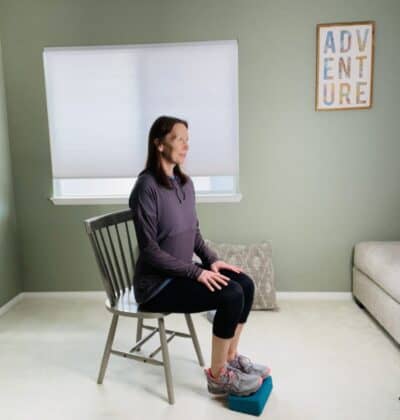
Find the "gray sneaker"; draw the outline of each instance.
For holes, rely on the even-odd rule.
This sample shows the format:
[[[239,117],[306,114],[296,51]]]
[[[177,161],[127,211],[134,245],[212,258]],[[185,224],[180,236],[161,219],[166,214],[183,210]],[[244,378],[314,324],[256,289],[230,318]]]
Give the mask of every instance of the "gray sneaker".
[[[267,366],[260,364],[253,363],[249,358],[245,356],[240,354],[236,354],[236,357],[232,360],[227,362],[228,367],[235,368],[240,371],[244,373],[261,376],[263,380],[268,377],[271,373],[271,369]]]
[[[222,369],[218,378],[212,376],[210,368],[204,370],[207,380],[208,391],[213,394],[220,395],[226,395],[230,394],[240,396],[247,396],[257,391],[262,384],[262,378],[257,375],[252,375],[241,372],[239,370],[230,368],[227,364]]]

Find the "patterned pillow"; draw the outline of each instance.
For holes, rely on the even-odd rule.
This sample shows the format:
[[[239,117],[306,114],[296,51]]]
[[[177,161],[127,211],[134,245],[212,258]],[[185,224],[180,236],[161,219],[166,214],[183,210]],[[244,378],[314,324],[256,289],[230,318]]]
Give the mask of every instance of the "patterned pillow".
[[[252,310],[278,309],[276,302],[276,294],[274,280],[274,273],[272,261],[272,252],[271,243],[267,241],[263,241],[259,244],[241,245],[235,244],[218,243],[205,239],[206,245],[216,252],[219,258],[227,263],[236,265],[242,268],[244,272],[252,278],[255,284],[255,292],[254,301],[252,306]]]

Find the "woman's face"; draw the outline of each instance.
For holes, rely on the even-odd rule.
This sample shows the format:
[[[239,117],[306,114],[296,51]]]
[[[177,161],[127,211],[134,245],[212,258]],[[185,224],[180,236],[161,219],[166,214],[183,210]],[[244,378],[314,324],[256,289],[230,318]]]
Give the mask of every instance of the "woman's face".
[[[158,147],[161,152],[163,157],[170,163],[179,164],[183,164],[187,154],[189,148],[188,141],[188,131],[185,125],[180,123],[175,123],[171,131],[167,134],[164,140]]]

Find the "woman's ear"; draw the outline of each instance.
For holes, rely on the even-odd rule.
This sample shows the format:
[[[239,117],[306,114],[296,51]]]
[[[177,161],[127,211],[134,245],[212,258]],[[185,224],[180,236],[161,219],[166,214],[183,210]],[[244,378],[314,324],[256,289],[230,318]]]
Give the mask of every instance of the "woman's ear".
[[[163,152],[164,148],[164,146],[158,138],[155,138],[154,140],[155,146],[156,144],[157,149],[159,152]]]

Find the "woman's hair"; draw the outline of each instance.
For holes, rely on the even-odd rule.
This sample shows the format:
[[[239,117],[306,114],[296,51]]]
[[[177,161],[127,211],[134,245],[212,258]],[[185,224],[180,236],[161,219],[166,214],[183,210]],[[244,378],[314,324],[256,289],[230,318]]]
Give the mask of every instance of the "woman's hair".
[[[141,171],[139,175],[146,171],[150,171],[154,176],[159,184],[171,189],[173,188],[171,182],[162,167],[161,162],[161,155],[158,149],[155,140],[158,139],[162,143],[165,139],[166,135],[171,132],[174,124],[179,123],[183,124],[188,129],[188,123],[184,120],[178,118],[167,116],[159,116],[153,123],[150,129],[148,139],[148,153],[145,168]],[[188,180],[188,176],[183,173],[179,165],[177,163],[173,170],[174,174],[179,177],[183,186]]]

